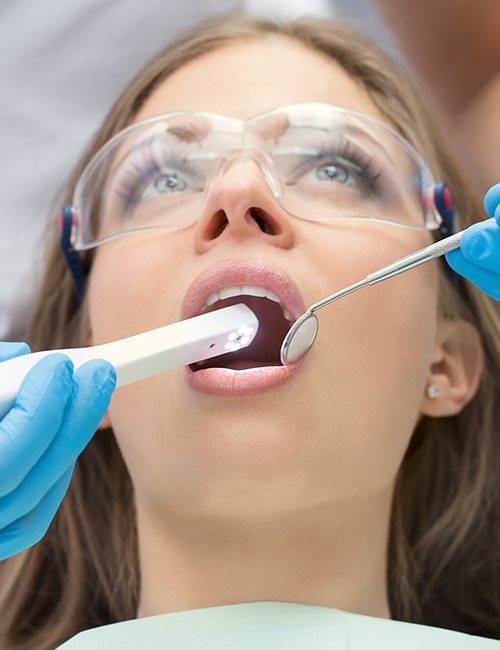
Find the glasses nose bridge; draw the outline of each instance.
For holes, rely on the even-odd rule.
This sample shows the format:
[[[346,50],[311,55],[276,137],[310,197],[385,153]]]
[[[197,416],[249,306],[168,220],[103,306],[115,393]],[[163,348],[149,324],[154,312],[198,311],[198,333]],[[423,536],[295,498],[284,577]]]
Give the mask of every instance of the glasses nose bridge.
[[[239,164],[252,163],[256,166],[260,173],[264,178],[267,185],[275,198],[280,198],[281,194],[281,189],[277,174],[272,159],[264,152],[254,147],[245,147],[247,148],[232,151],[225,156],[220,162],[219,166],[215,169],[211,179],[209,179],[207,190],[209,195],[218,184],[227,174],[232,172]]]

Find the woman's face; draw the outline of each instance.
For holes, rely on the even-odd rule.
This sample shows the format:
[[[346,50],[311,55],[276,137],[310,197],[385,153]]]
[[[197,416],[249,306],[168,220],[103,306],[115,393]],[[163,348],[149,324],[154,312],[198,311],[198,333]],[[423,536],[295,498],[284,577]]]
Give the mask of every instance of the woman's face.
[[[281,385],[253,394],[214,395],[192,387],[184,367],[122,388],[114,394],[109,410],[110,420],[134,483],[138,501],[160,511],[240,517],[271,514],[389,493],[419,415],[436,333],[438,268],[435,261],[349,296],[319,312],[320,329],[316,342],[293,377]],[[306,306],[359,280],[372,271],[433,241],[430,233],[353,220],[337,224],[308,221],[287,215],[271,198],[264,177],[244,165],[235,165],[213,190],[204,214],[196,224],[175,232],[126,236],[98,248],[90,278],[88,300],[93,345],[121,338],[178,321],[186,292],[199,274],[220,262],[261,260],[276,265],[292,278]],[[284,37],[275,37],[223,47],[185,65],[160,84],[139,111],[136,121],[177,110],[207,111],[245,119],[279,106],[307,102],[322,102],[352,109],[386,122],[362,87],[334,62]],[[260,228],[251,209],[256,208],[267,227]]]

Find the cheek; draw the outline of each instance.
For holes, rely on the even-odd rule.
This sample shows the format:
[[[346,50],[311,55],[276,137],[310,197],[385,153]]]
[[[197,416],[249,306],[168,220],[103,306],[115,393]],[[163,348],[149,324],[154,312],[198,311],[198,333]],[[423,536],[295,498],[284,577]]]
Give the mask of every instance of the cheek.
[[[174,232],[164,236],[157,234],[131,237],[111,242],[97,252],[89,282],[89,314],[93,345],[122,338],[164,325],[175,320],[183,296],[182,292],[183,288],[177,283],[173,270],[184,265],[188,254],[185,243],[187,238],[176,237]]]
[[[89,313],[91,332],[91,344],[95,345],[119,339],[162,326],[176,319],[185,289],[172,274],[172,269],[184,267],[189,254],[183,241],[170,233],[167,237],[157,235],[153,238],[136,236],[119,240],[99,249],[94,261],[88,287]],[[166,411],[173,411],[165,396],[171,395],[179,381],[178,370],[159,377],[154,377],[122,387],[114,393],[109,408],[109,414],[118,444],[131,475],[136,479],[143,476],[147,482],[152,467],[161,473],[161,462],[151,463],[150,449],[159,451],[159,460],[169,456],[161,451],[162,440],[158,438],[158,425]]]
[[[318,311],[319,325],[318,338],[310,354],[310,363],[315,366],[314,381],[307,393],[312,403],[299,405],[297,413],[314,411],[320,420],[320,428],[329,435],[330,447],[325,443],[325,462],[336,467],[348,483],[352,476],[352,490],[374,489],[393,482],[417,420],[435,338],[437,318],[438,262],[431,262],[379,284],[366,287]],[[357,238],[342,237],[342,246],[333,243],[328,247],[331,285],[315,286],[315,293],[318,299],[361,280],[365,275],[427,244],[425,240],[411,244],[385,240],[381,237],[370,241],[365,239],[363,248]],[[327,266],[319,277],[327,277]],[[334,445],[331,439],[333,434],[336,440]]]
[[[366,288],[363,296],[360,291],[338,316],[343,322],[337,324],[346,342],[345,353],[341,357],[358,370],[359,380],[369,382],[372,394],[380,397],[387,396],[381,403],[392,401],[394,409],[399,400],[415,399],[415,391],[420,385],[427,368],[433,345],[436,325],[436,307],[434,281],[428,270],[413,270],[414,276],[400,276],[389,280],[385,283]],[[365,393],[365,398],[369,400],[369,395]]]

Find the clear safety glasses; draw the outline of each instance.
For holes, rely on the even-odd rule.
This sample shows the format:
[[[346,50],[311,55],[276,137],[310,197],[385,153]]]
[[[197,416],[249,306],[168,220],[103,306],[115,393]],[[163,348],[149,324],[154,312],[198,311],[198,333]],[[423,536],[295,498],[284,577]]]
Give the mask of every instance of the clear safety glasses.
[[[199,220],[217,183],[229,173],[257,174],[266,189],[287,213],[305,220],[327,221],[343,218],[369,219],[404,227],[435,230],[443,222],[434,202],[434,181],[428,168],[413,148],[393,130],[366,115],[328,105],[315,103],[295,105],[269,111],[245,121],[209,113],[187,112],[163,115],[134,124],[116,135],[98,152],[86,167],[76,187],[73,199],[71,245],[76,250],[90,249],[112,239],[134,232],[184,228]],[[244,162],[246,167],[234,167]]]

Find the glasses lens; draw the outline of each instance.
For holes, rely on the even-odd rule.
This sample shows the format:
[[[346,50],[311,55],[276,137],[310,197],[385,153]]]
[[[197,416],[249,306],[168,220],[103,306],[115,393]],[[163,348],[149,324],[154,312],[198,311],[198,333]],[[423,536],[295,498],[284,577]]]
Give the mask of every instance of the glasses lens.
[[[219,156],[213,145],[224,146],[223,138],[218,137],[215,144],[209,121],[201,117],[189,121],[172,119],[133,129],[111,143],[110,147],[104,149],[84,175],[77,202],[80,208],[84,226],[83,243],[98,243],[122,233],[137,230],[164,228],[182,228],[197,220],[203,208],[205,186],[214,161]]]
[[[274,159],[282,193],[280,200],[284,208],[293,215],[312,220],[325,220],[345,217],[376,219],[417,227],[425,227],[424,194],[432,182],[430,175],[406,143],[381,126],[346,114],[339,113],[321,120],[311,118],[309,127],[305,115],[298,121],[290,118],[288,126],[268,150],[268,155]]]
[[[264,154],[259,163],[274,194],[285,210],[302,219],[327,220],[345,217],[373,219],[420,228],[426,227],[425,197],[433,183],[430,173],[412,148],[391,130],[367,117],[325,105],[301,105],[267,113],[246,122],[209,114],[180,114],[152,120],[134,126],[115,136],[96,156],[84,172],[75,193],[75,205],[80,215],[79,246],[88,248],[125,232],[152,229],[180,229],[197,221],[204,210],[207,184],[214,175],[214,163],[228,161],[244,152],[249,158]]]

